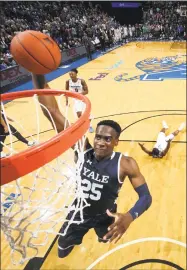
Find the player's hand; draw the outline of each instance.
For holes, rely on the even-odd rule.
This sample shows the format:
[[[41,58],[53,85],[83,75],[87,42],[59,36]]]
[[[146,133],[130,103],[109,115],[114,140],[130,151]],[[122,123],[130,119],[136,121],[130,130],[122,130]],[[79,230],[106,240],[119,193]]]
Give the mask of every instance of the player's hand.
[[[114,243],[117,243],[118,241],[126,231],[130,225],[132,223],[133,219],[130,213],[123,214],[119,213],[111,213],[108,209],[106,212],[108,216],[112,217],[116,218],[115,219],[114,223],[109,226],[108,229],[109,232],[103,237],[104,240],[111,239],[109,240],[110,242],[114,241]]]

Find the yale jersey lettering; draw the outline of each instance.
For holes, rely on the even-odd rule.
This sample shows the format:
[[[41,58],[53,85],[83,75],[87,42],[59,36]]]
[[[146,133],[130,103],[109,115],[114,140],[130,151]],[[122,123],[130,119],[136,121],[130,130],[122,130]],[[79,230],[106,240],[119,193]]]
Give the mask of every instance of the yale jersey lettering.
[[[81,93],[83,91],[83,87],[82,84],[81,79],[78,78],[76,82],[73,82],[70,78],[69,83],[69,90],[73,92],[77,92]]]
[[[85,199],[86,199],[90,206],[85,208],[84,212],[90,215],[100,214],[101,213],[105,213],[107,209],[112,209],[118,196],[118,193],[122,185],[119,181],[119,177],[118,175],[121,157],[121,153],[113,152],[112,156],[108,159],[102,160],[98,162],[94,155],[94,150],[90,148],[85,154],[85,159],[81,173],[81,177],[82,181],[81,183]]]

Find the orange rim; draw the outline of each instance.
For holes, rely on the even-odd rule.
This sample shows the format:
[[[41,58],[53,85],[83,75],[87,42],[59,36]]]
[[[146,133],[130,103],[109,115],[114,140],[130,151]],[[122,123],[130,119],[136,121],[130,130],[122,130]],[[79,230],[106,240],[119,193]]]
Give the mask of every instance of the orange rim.
[[[8,93],[1,95],[1,101],[5,101],[12,100],[20,98],[31,97],[35,94],[40,95],[56,95],[58,96],[63,94],[69,97],[75,98],[82,101],[86,104],[86,108],[84,112],[80,118],[73,124],[69,127],[63,131],[59,133],[49,140],[40,144],[27,149],[19,153],[9,157],[1,158],[1,185],[6,184],[27,174],[39,168],[48,163],[60,155],[67,150],[81,138],[85,134],[89,127],[90,123],[89,119],[91,108],[91,104],[88,98],[83,95],[76,93],[68,91],[45,89],[41,90],[29,90],[25,91]]]

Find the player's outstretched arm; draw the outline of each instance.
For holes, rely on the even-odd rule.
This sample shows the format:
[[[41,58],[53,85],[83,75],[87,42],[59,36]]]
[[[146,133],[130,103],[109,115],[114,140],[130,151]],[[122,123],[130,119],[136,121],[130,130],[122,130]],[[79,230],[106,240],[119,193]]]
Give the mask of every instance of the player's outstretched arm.
[[[58,132],[60,132],[64,130],[65,120],[65,118],[60,111],[56,100],[54,96],[39,96],[39,102],[45,106],[49,111],[54,121]],[[45,79],[44,75],[40,75],[32,74],[32,79],[34,86],[35,89],[43,89],[50,88]],[[53,127],[53,125],[51,119],[47,111],[43,108],[42,109],[42,110],[44,114],[51,123]],[[67,128],[68,124],[66,121],[66,126]]]
[[[141,148],[144,152],[150,156],[152,155],[152,151],[150,151],[147,149],[146,148],[144,145],[145,144],[139,143],[138,143]]]
[[[65,118],[60,111],[56,100],[54,96],[39,96],[39,102],[45,106],[49,111],[56,125],[58,133],[64,130],[65,120]],[[45,79],[44,75],[40,75],[32,74],[32,78],[35,90],[36,89],[50,89],[50,88]],[[49,116],[48,112],[44,109],[42,107],[42,110],[44,114],[51,123],[53,125]],[[88,139],[87,139],[85,143],[85,151],[90,145]],[[68,123],[66,120],[66,127],[68,127]],[[77,159],[77,157],[75,153],[75,162]],[[69,91],[69,87],[65,89]]]
[[[128,157],[128,158],[123,156],[121,160],[120,176],[121,182],[127,175],[134,189],[137,193],[139,197],[139,198],[133,207],[126,213],[111,213],[108,209],[106,213],[110,216],[115,218],[115,220],[113,224],[108,228],[109,232],[104,236],[104,240],[110,238],[110,242],[114,241],[115,239],[115,243],[119,240],[126,231],[134,219],[138,218],[141,215],[149,208],[152,202],[152,198],[147,185],[143,176],[140,171],[138,166],[136,162],[133,158]]]

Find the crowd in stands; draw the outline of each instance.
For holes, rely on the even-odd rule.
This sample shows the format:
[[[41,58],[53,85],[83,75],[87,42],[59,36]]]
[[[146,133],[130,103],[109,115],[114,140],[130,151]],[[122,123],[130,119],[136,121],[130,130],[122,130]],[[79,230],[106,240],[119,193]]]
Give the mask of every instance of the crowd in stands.
[[[159,2],[155,1],[157,2],[147,2],[144,7],[143,10],[143,16],[142,35],[144,39],[160,39],[179,40],[186,39],[186,18],[185,16],[181,16],[181,11],[180,7],[183,5],[179,2],[163,1]]]
[[[1,36],[0,39],[0,48],[1,70],[8,67],[16,64],[12,58],[9,49],[11,40],[16,33],[29,29],[43,32],[51,36],[58,44],[61,50],[68,49],[83,45],[83,37],[85,33],[92,41],[93,46],[97,48],[102,43],[102,49],[105,50],[106,46],[110,47],[117,43],[130,41],[134,39],[144,40],[167,39],[171,40],[182,39],[186,39],[185,17],[180,16],[180,6],[179,2],[169,2],[165,1],[159,2],[144,2],[142,10],[143,14],[142,23],[133,25],[121,25],[112,17],[106,14],[102,9],[100,5],[89,2],[81,2],[75,3],[60,1],[56,2],[30,1],[27,2],[18,1],[14,2],[1,2],[0,21]]]

